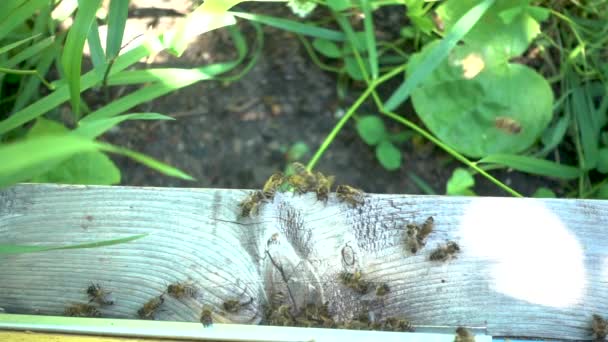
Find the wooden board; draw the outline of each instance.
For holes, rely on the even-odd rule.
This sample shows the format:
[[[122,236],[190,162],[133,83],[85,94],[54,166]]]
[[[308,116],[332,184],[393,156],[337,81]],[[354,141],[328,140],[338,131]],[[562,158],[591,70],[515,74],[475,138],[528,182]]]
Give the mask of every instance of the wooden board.
[[[198,297],[179,301],[167,296],[163,309],[156,315],[159,320],[197,321],[203,304],[213,305],[219,311],[227,299],[254,300],[237,314],[216,315],[218,319],[238,323],[258,323],[271,294],[284,291],[288,301],[301,308],[307,301],[328,302],[336,319],[348,319],[362,310],[373,312],[376,317],[405,316],[418,326],[457,326],[486,327],[487,333],[496,336],[520,336],[567,339],[590,338],[589,324],[592,313],[608,314],[608,240],[604,239],[608,215],[608,205],[604,201],[389,195],[369,195],[362,207],[353,209],[331,197],[326,204],[309,195],[277,194],[273,202],[265,204],[256,218],[240,219],[237,204],[249,191],[235,190],[38,185],[20,185],[0,192],[0,243],[54,245],[90,242],[146,233],[146,237],[126,244],[92,249],[68,250],[0,257],[0,307],[11,313],[61,314],[67,304],[88,301],[84,289],[94,281],[111,291],[115,304],[101,309],[105,317],[134,318],[144,302],[162,293],[171,282],[188,280],[200,289]],[[382,299],[373,294],[359,295],[336,282],[338,272],[362,270],[365,279],[375,283],[386,282],[392,291]],[[413,256],[402,247],[406,224],[422,222],[433,215],[436,225],[424,248]],[[450,239],[462,247],[458,257],[445,263],[428,261],[432,249]]]

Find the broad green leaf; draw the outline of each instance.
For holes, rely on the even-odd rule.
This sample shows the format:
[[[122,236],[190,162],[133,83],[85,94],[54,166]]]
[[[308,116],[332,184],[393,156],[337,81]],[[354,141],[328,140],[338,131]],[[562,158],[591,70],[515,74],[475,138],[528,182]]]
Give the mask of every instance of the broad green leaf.
[[[40,34],[36,34],[34,35],[10,44],[0,47],[0,54],[3,54],[11,50],[28,42],[35,39],[40,36]]]
[[[556,198],[556,196],[554,192],[550,189],[545,187],[539,187],[532,195],[533,198]]]
[[[120,244],[136,240],[146,236],[149,234],[139,234],[123,238],[86,243],[73,245],[59,246],[40,246],[16,245],[0,244],[0,255],[31,253],[58,250],[75,249],[92,248],[96,248]]]
[[[360,81],[364,80],[364,76],[355,57],[349,56],[344,59],[346,72],[353,80]]]
[[[608,148],[600,148],[598,152],[598,156],[597,169],[599,172],[604,174],[608,173]]]
[[[451,176],[446,185],[446,195],[470,195],[474,194],[470,188],[474,187],[475,181],[473,177],[466,169],[460,168],[456,168],[453,172]]]
[[[240,12],[228,12],[235,16],[252,21],[253,21],[288,31],[305,35],[318,38],[335,41],[345,41],[345,36],[343,32],[328,29],[309,24],[306,24],[295,21],[279,18],[255,14]]]
[[[386,139],[387,134],[384,123],[380,117],[373,115],[367,115],[360,118],[356,123],[356,128],[358,133],[363,140],[369,145],[376,145],[381,141]]]
[[[75,19],[68,33],[61,58],[61,62],[70,91],[70,98],[73,112],[76,117],[79,117],[81,84],[80,79],[83,48],[90,29],[100,4],[102,0],[80,0],[79,7]]]
[[[111,185],[120,183],[121,177],[120,171],[111,159],[102,152],[94,151],[96,152],[88,152],[78,153],[66,160],[60,163],[50,170],[29,180],[30,182],[39,183],[81,184],[82,185]]]
[[[108,30],[106,42],[106,58],[109,60],[117,56],[121,48],[125,26],[128,14],[129,1],[121,0],[111,0],[110,2],[108,16]]]
[[[399,169],[401,165],[401,152],[392,143],[387,140],[382,140],[376,147],[376,156],[380,163],[386,170],[393,171]]]
[[[339,58],[342,56],[342,52],[339,46],[335,43],[329,40],[320,38],[315,38],[312,44],[315,49],[316,50],[323,55],[330,58]]]
[[[428,128],[440,139],[463,154],[473,157],[480,157],[497,153],[518,153],[530,147],[550,123],[552,115],[553,93],[547,81],[540,75],[530,68],[521,64],[500,63],[493,59],[491,51],[463,46],[459,46],[453,50],[450,60],[442,63],[412,94],[412,102],[417,113]],[[417,70],[431,54],[437,43],[426,46],[420,53],[412,56],[408,65],[408,70]]]
[[[104,133],[113,127],[127,120],[174,120],[174,118],[164,115],[156,113],[132,113],[108,118],[104,118],[88,121],[80,121],[78,128],[73,131],[74,134],[93,139]]]
[[[497,164],[509,167],[519,171],[550,177],[562,179],[573,179],[579,177],[581,173],[578,168],[560,164],[550,161],[526,156],[502,154],[493,154],[495,155],[490,155],[478,161],[478,163]]]
[[[372,10],[370,4],[370,0],[361,0],[361,8],[363,12],[364,16],[364,30],[366,46],[368,53],[368,59],[370,67],[371,73],[371,78],[376,79],[379,73],[378,64],[378,54],[376,46],[375,31],[374,27],[373,20]]]
[[[524,11],[529,0],[502,0],[496,2],[494,6],[488,11],[484,15],[463,39],[466,44],[482,47],[495,51],[506,59],[523,54],[530,43],[540,32],[540,23]],[[438,7],[437,13],[444,23],[448,31],[462,15],[481,2],[480,0],[449,0]]]
[[[433,72],[448,56],[450,52],[457,44],[477,22],[482,15],[494,4],[495,0],[484,0],[469,10],[463,15],[458,20],[439,43],[434,46],[434,47],[423,60],[418,63],[418,69],[412,69],[408,68],[409,72],[408,76],[404,82],[397,88],[386,102],[384,108],[389,111],[393,111],[400,105],[407,100],[413,90]]]

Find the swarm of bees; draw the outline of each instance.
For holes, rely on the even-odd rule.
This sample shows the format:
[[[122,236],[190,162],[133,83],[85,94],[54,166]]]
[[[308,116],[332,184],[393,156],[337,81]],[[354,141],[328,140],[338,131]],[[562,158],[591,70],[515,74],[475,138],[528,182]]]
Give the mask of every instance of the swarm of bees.
[[[390,292],[390,288],[389,287],[386,283],[382,283],[376,287],[376,296],[380,296],[380,297],[384,296]]]
[[[89,303],[94,301],[100,305],[112,305],[115,303],[109,298],[110,292],[105,291],[99,284],[92,283],[87,289],[87,293],[90,299]]]
[[[172,297],[178,299],[187,298],[185,297],[195,298],[198,293],[198,289],[191,284],[187,282],[177,282],[167,286],[166,292]]]
[[[333,176],[327,176],[320,172],[311,173],[302,163],[291,163],[292,174],[286,176],[282,172],[278,172],[270,176],[263,186],[262,190],[256,190],[249,194],[244,200],[239,203],[241,217],[253,217],[257,215],[262,204],[273,199],[277,191],[285,187],[291,188],[298,194],[302,194],[315,191],[318,201],[327,202],[335,177]],[[336,189],[337,198],[353,207],[364,204],[364,199],[365,195],[363,191],[347,185],[339,185]]]
[[[605,339],[608,335],[608,322],[598,314],[594,314],[592,317],[591,328],[593,336],[594,341],[604,341]]]
[[[411,223],[406,226],[406,230],[405,245],[408,251],[415,254],[419,250],[425,245],[425,241],[428,236],[432,231],[434,227],[434,218],[431,216],[424,221],[422,225]]]
[[[363,278],[361,271],[356,271],[353,273],[343,271],[339,273],[338,277],[341,283],[345,286],[353,290],[357,293],[361,294],[365,294],[368,292],[370,284],[365,280]]]
[[[90,304],[81,303],[77,303],[67,307],[64,311],[64,315],[74,317],[99,317],[102,315],[95,306]]]
[[[460,250],[459,246],[456,242],[450,241],[445,244],[438,247],[429,255],[429,260],[434,261],[446,261],[456,257],[456,255]]]
[[[139,317],[143,319],[154,319],[155,313],[164,302],[164,298],[162,293],[160,296],[158,296],[154,297],[145,303],[137,312]]]
[[[456,330],[456,336],[454,340],[454,342],[475,342],[475,338],[474,336],[470,331],[463,327],[458,327]]]
[[[379,330],[383,331],[406,332],[414,332],[415,330],[411,323],[406,319],[394,317],[386,317],[385,319],[378,321],[373,321],[369,319],[370,314],[366,312],[361,312],[358,317],[343,324],[338,325],[339,328],[343,328],[355,330]]]

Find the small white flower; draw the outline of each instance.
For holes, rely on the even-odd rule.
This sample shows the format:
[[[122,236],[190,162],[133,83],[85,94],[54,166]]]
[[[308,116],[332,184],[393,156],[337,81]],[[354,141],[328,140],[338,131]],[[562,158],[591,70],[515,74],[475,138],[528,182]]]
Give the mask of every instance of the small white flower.
[[[287,6],[291,9],[293,13],[303,18],[305,17],[313,11],[317,5],[317,3],[313,1],[307,0],[288,0]]]

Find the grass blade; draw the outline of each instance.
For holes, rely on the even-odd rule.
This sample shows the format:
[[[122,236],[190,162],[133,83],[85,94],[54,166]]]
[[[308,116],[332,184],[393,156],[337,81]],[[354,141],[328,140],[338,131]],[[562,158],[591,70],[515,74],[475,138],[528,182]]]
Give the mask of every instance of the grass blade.
[[[108,30],[106,42],[106,58],[109,60],[117,56],[121,48],[125,26],[128,14],[129,1],[121,0],[111,0],[109,8],[108,19]]]
[[[424,193],[428,195],[435,195],[437,194],[435,190],[425,181],[413,172],[407,172],[407,174],[411,181]]]
[[[13,9],[5,18],[0,21],[0,40],[10,33],[18,26],[24,22],[32,17],[36,12],[40,10],[45,6],[49,6],[50,2],[47,0],[30,0],[28,1],[22,1],[20,6]]]
[[[36,34],[32,36],[18,41],[7,45],[0,48],[0,54],[6,53],[7,52],[13,49],[30,41],[35,39],[40,36],[40,34]]]
[[[525,156],[502,154],[496,154],[485,157],[478,161],[478,163],[500,164],[514,169],[519,171],[550,177],[569,180],[577,178],[581,173],[578,168],[572,166],[562,165],[551,161]]]
[[[19,245],[12,245],[0,244],[0,255],[31,253],[48,251],[57,250],[74,249],[95,248],[114,245],[130,242],[147,236],[149,234],[140,234],[122,238],[109,240],[105,240],[96,242],[73,245],[61,246],[41,246]]]
[[[72,132],[81,136],[93,139],[104,133],[113,127],[127,120],[175,120],[174,118],[164,115],[156,113],[133,113],[104,119],[100,119],[83,123],[82,121],[77,129]]]
[[[72,110],[75,116],[79,118],[80,104],[80,94],[81,90],[80,85],[82,55],[84,45],[92,24],[95,19],[96,12],[102,0],[84,0],[79,2],[79,7],[74,20],[73,24],[68,33],[63,52],[61,58],[61,62],[69,88]]]
[[[361,0],[361,7],[363,11],[364,17],[363,24],[364,22],[364,27],[365,37],[370,65],[371,75],[372,79],[378,78],[379,71],[378,62],[378,55],[373,20],[373,16],[369,0]]]
[[[47,48],[52,45],[54,41],[54,37],[48,37],[28,47],[22,51],[9,58],[4,66],[8,68],[11,68],[26,60],[30,60],[34,57],[38,57]]]
[[[87,41],[88,43],[92,61],[95,68],[99,68],[105,64],[105,57],[103,49],[100,40],[98,25],[94,20],[91,26],[88,35]]]
[[[434,71],[443,61],[460,40],[464,37],[490,7],[494,4],[495,0],[484,0],[472,8],[456,22],[454,26],[444,37],[441,41],[428,55],[417,70],[408,70],[409,74],[405,81],[395,90],[383,107],[388,111],[393,111],[400,105],[407,100],[412,91]]]
[[[39,88],[41,81],[38,77],[28,77],[25,81],[19,93],[12,110],[14,112],[22,108],[30,102],[39,92]],[[59,47],[59,43],[55,43],[56,45],[49,48],[43,51],[38,62],[35,66],[35,70],[37,70],[40,75],[46,75],[47,72],[55,59],[55,54],[56,52],[55,47]],[[3,124],[0,121],[0,126]]]
[[[344,33],[337,31],[319,27],[290,20],[268,16],[238,12],[228,12],[235,16],[252,21],[253,21],[288,31],[314,37],[335,41],[344,41],[346,38]]]

